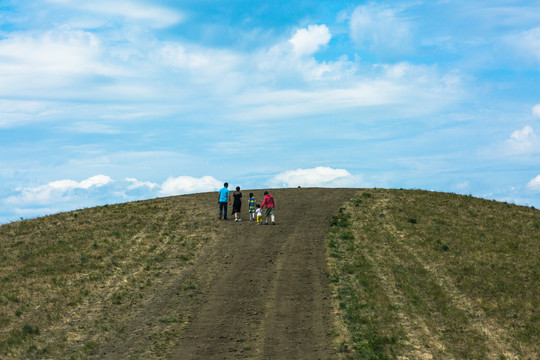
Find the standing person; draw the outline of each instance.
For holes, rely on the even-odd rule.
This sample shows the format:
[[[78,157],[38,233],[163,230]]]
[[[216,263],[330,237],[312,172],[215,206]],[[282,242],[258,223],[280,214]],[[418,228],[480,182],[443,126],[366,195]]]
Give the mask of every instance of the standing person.
[[[275,225],[275,220],[274,213],[275,205],[273,196],[268,193],[268,191],[265,191],[264,194],[265,196],[262,204],[261,205],[261,209],[265,208],[266,206],[265,217],[266,221],[265,225],[268,225],[268,217],[271,217],[272,224]]]
[[[249,196],[248,201],[249,211],[249,215],[250,221],[255,220],[256,215],[255,212],[255,205],[256,201],[254,197],[253,198],[253,193],[250,193]]]
[[[257,225],[262,225],[262,212],[260,204],[257,204],[256,207],[256,211]]]
[[[236,190],[233,194],[233,207],[232,212],[235,216],[235,221],[241,221],[241,217],[240,219],[238,216],[241,211],[241,209],[242,201],[241,203],[242,194],[240,191],[240,187],[238,186],[237,185]]]
[[[227,220],[227,209],[229,201],[229,196],[230,192],[228,189],[228,184],[226,181],[223,188],[219,190],[219,197],[218,201],[219,205],[219,219],[222,219],[222,215],[224,215],[224,220]]]

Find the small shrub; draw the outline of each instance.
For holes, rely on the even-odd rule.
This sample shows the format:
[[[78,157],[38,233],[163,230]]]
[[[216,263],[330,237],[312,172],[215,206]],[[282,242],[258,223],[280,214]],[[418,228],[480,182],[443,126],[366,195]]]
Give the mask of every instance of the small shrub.
[[[84,344],[83,350],[86,354],[91,355],[95,354],[96,353],[99,346],[100,345],[96,342],[94,341],[89,341]]]
[[[352,206],[357,207],[359,207],[361,205],[362,201],[360,198],[354,198],[350,201],[352,205]]]
[[[165,319],[160,319],[160,322],[167,324],[175,323],[179,321],[175,318],[163,318]]]
[[[118,305],[122,303],[122,298],[124,297],[120,294],[117,293],[112,296],[112,303],[116,305]]]
[[[345,241],[355,240],[354,232],[353,234],[351,231],[341,232],[340,238]]]
[[[348,344],[344,341],[342,341],[339,346],[337,350],[338,353],[347,353],[349,352],[349,348]]]
[[[331,221],[330,223],[330,227],[341,227],[339,228],[349,227],[351,224],[350,220],[351,214],[347,213],[345,208],[340,208],[337,215],[333,216]]]
[[[28,335],[38,335],[40,332],[38,327],[30,324],[25,324],[22,328],[22,330],[23,334]]]

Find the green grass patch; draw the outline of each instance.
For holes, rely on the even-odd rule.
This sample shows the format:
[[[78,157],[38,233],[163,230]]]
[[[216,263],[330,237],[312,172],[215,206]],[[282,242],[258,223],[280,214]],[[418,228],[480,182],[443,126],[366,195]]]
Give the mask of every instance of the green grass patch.
[[[336,303],[347,329],[346,340],[337,345],[337,350],[342,356],[360,359],[379,359],[431,357],[441,359],[539,358],[540,324],[538,320],[540,267],[537,255],[540,249],[540,234],[536,225],[540,222],[540,212],[535,209],[451,194],[422,191],[392,190],[374,189],[367,193],[361,192],[338,211],[331,222],[328,238],[328,252],[331,269],[330,278],[335,290]]]

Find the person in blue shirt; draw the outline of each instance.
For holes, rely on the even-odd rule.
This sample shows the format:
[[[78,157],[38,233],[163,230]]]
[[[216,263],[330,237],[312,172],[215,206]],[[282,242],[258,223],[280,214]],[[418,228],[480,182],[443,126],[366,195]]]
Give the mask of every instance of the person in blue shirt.
[[[227,220],[227,209],[229,201],[229,196],[230,192],[228,189],[228,184],[226,181],[223,188],[219,190],[219,201],[218,199],[219,207],[219,219],[222,219],[222,214],[224,220]]]

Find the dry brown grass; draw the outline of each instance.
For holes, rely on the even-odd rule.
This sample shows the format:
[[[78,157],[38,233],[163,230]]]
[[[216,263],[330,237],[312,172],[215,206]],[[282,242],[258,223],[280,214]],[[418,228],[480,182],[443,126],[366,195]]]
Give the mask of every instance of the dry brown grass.
[[[149,292],[167,277],[177,274],[194,259],[201,246],[212,239],[216,226],[215,222],[209,221],[208,213],[214,204],[204,195],[193,195],[99,207],[8,224],[0,227],[0,289],[0,358],[84,358],[92,355],[102,342],[125,331],[122,327],[123,317],[134,316],[133,310],[151,296]],[[179,313],[161,315],[159,326],[169,329],[180,327],[187,320]],[[197,289],[185,278],[185,296]],[[167,340],[160,336],[156,346]]]

